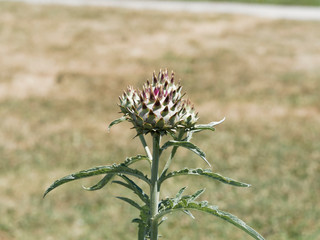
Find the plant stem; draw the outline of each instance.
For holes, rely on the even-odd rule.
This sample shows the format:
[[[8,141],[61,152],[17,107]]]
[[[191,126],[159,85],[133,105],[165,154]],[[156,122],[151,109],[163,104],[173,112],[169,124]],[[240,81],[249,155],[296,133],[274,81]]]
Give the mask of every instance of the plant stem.
[[[148,146],[146,142],[143,134],[140,134],[139,137],[142,144],[148,157],[150,160],[151,162],[152,160],[152,155]]]
[[[158,133],[154,133],[153,136],[153,155],[152,159],[151,176],[150,198],[150,220],[151,234],[150,239],[153,240],[157,240],[158,238],[158,221],[154,219],[158,212],[159,195],[158,184],[158,173],[159,165],[160,143],[160,136]]]

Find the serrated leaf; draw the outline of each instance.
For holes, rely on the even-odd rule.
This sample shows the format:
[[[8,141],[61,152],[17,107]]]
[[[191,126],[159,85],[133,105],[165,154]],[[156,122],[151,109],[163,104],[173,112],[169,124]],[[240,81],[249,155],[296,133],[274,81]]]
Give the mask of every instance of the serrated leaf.
[[[195,218],[192,213],[188,210],[182,210],[182,212],[183,212],[189,216],[193,219],[195,219]]]
[[[203,201],[199,202],[199,206],[202,207],[207,207],[208,205],[208,201],[204,200],[206,201]]]
[[[176,195],[176,199],[179,199],[180,200],[183,193],[187,187],[182,187],[178,192]]]
[[[134,192],[141,200],[147,204],[149,203],[149,196],[146,194],[144,192],[139,186],[130,179],[127,177],[123,175],[119,176],[121,177],[127,182],[125,183],[124,183],[120,181],[113,181],[113,182],[121,185],[125,187],[126,187]]]
[[[150,160],[147,156],[143,155],[137,155],[137,156],[125,158],[127,159],[121,164],[127,166],[128,166],[132,164],[141,160],[145,160],[150,161]]]
[[[55,181],[45,192],[43,197],[44,197],[51,191],[57,187],[65,183],[83,178],[85,178],[97,175],[110,173],[113,174],[125,174],[134,176],[144,181],[150,185],[150,181],[143,173],[136,169],[132,169],[126,166],[120,165],[113,165],[111,166],[102,166],[96,167],[86,170],[81,171],[73,174],[68,175],[60,179]]]
[[[161,152],[169,147],[174,146],[184,147],[185,148],[193,152],[199,156],[211,167],[210,163],[207,160],[205,154],[202,150],[192,143],[190,142],[185,141],[181,141],[169,140],[171,141],[167,141],[161,148]]]
[[[156,220],[161,218],[165,215],[174,211],[196,210],[208,213],[220,218],[234,225],[240,229],[244,231],[254,238],[258,240],[264,240],[264,238],[257,232],[243,221],[234,215],[230,214],[230,213],[219,210],[217,206],[207,205],[209,204],[205,201],[201,202],[197,202],[193,201],[189,203],[185,201],[181,201],[173,207],[172,206],[172,205],[167,203],[167,207],[158,213],[155,218]]]
[[[188,199],[189,202],[193,201],[199,197],[205,190],[206,189],[201,189],[199,190],[195,193],[192,195],[191,196],[189,200]]]
[[[127,182],[131,189],[132,190],[137,194],[139,198],[147,204],[149,203],[149,197],[137,184],[126,176],[125,175],[121,175],[122,178]]]
[[[207,124],[199,124],[195,125],[192,131],[197,130],[201,131],[204,130],[210,130],[214,131],[215,130],[214,127],[215,126],[219,124],[220,124],[225,121],[225,117],[221,120],[216,122],[214,121]]]
[[[90,187],[81,186],[86,190],[91,191],[93,191],[98,190],[102,188],[109,182],[110,182],[115,175],[116,174],[106,174],[98,183]]]
[[[126,116],[124,116],[122,117],[117,119],[111,122],[108,127],[108,130],[109,132],[112,126],[120,123],[127,120]]]
[[[183,193],[187,187],[184,187],[180,189],[176,195],[175,198],[172,199],[173,206],[177,204],[181,199],[181,197]]]
[[[164,176],[161,176],[159,180],[159,185],[165,180],[169,178],[186,175],[201,176],[207,177],[221,182],[227,184],[239,187],[250,187],[251,185],[246,183],[240,182],[230,178],[226,177],[223,176],[217,173],[213,173],[210,169],[206,169],[204,170],[200,168],[194,169],[190,169],[186,168],[181,170],[171,172]]]
[[[89,191],[93,191],[98,190],[102,188],[108,183],[112,180],[115,175],[116,174],[106,174],[98,183],[90,187],[85,187],[83,186],[84,189]],[[138,161],[142,160],[146,160],[150,161],[148,157],[146,156],[141,155],[137,155],[137,156],[125,158],[127,159],[122,163],[119,165],[128,166]]]
[[[192,137],[193,133],[202,132],[200,131],[206,130],[215,131],[214,125],[215,126],[221,123],[226,119],[224,117],[223,119],[217,122],[211,122],[207,124],[198,124],[193,127],[188,133],[186,138],[183,140],[188,141],[190,141]]]
[[[150,232],[150,226],[147,224],[150,222],[149,219],[149,206],[147,205],[143,206],[142,205],[142,209],[140,211],[140,220],[141,220],[138,227],[138,240],[147,240],[149,236]]]
[[[133,200],[125,197],[115,197],[117,198],[124,201],[128,203],[134,207],[140,210],[141,210],[141,206]]]

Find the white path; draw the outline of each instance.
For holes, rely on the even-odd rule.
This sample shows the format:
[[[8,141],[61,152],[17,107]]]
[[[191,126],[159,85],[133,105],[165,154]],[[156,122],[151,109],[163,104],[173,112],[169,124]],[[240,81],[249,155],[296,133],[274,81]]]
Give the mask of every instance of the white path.
[[[167,11],[183,11],[199,13],[216,13],[239,14],[249,15],[268,18],[279,19],[304,20],[309,20],[320,21],[320,7],[285,6],[267,5],[251,4],[231,3],[195,2],[172,2],[149,0],[0,0],[0,1],[15,2],[26,2],[36,4],[52,4],[75,5],[106,6],[104,7],[117,7],[135,9],[137,9]]]

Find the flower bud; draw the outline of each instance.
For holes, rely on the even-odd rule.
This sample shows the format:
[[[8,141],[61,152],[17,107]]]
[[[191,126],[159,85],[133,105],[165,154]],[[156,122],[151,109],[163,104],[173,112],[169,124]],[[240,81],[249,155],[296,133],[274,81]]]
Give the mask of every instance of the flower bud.
[[[127,91],[123,93],[123,95],[119,97],[120,101],[120,107],[121,111],[134,126],[139,134],[144,134],[157,132],[162,135],[175,132],[177,128],[185,128],[186,130],[190,129],[195,125],[198,118],[190,101],[182,99],[184,95],[181,92],[182,86],[179,84],[175,84],[174,79],[174,72],[169,78],[167,70],[160,70],[157,78],[153,72],[151,84],[148,80],[143,86],[143,91],[137,91],[131,87],[128,87]]]

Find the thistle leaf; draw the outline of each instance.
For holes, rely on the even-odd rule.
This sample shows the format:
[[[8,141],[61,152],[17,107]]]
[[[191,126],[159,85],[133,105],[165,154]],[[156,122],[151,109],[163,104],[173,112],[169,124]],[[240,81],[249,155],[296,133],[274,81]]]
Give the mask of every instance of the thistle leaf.
[[[108,130],[109,132],[112,126],[120,123],[127,120],[127,117],[125,116],[122,117],[117,119],[111,122],[108,127]]]
[[[137,223],[139,223],[138,228],[138,240],[147,240],[149,236],[150,232],[150,227],[148,223],[149,221],[149,206],[147,205],[143,206],[142,205],[140,212],[140,218],[135,221]]]
[[[126,183],[119,181],[113,181],[113,183],[116,183],[128,188],[129,189],[133,191],[141,200],[147,204],[149,204],[149,196],[145,193],[144,192],[137,184],[130,179],[124,175],[120,175],[126,182]]]
[[[215,130],[215,128],[213,127],[208,126],[208,127],[203,126],[203,127],[196,126],[189,132],[195,133],[200,132],[204,130],[216,131]]]
[[[195,125],[195,126],[192,131],[196,130],[195,131],[209,130],[213,131],[216,129],[213,127],[219,124],[220,124],[225,121],[225,116],[222,120],[215,122],[211,122],[207,124],[199,124]]]
[[[98,183],[90,187],[81,186],[84,187],[82,188],[89,191],[93,191],[98,190],[102,188],[108,183],[110,182],[115,175],[116,174],[106,174]]]
[[[116,174],[106,174],[98,183],[90,187],[87,187],[83,186],[84,189],[89,191],[93,191],[98,190],[102,188],[108,183],[112,180],[115,175]],[[146,156],[141,155],[137,155],[137,156],[126,158],[125,162],[124,162],[121,164],[120,165],[128,166],[138,161],[142,160],[146,160],[150,161],[148,157]]]
[[[122,186],[126,187],[130,189],[129,185],[128,184],[121,181],[114,180],[116,181],[112,181],[112,183],[118,184]]]
[[[150,162],[151,161],[147,156],[141,155],[136,155],[138,156],[130,157],[126,158],[125,162],[121,164],[127,166],[128,166],[132,164],[141,160],[146,160]]]
[[[182,210],[182,212],[183,212],[189,216],[193,219],[195,219],[195,218],[192,213],[188,210]]]
[[[176,195],[176,199],[179,199],[180,200],[183,193],[187,187],[184,187],[180,189]]]
[[[190,196],[191,197],[187,200],[190,201],[188,202],[193,201],[199,197],[205,190],[206,189],[201,189],[197,191],[197,192]]]
[[[185,141],[181,141],[169,140],[171,141],[167,141],[161,148],[161,152],[167,148],[173,146],[177,146],[186,148],[193,152],[199,156],[211,167],[210,163],[207,160],[204,152],[197,147],[197,146],[190,142]]]
[[[124,201],[128,203],[134,207],[140,210],[141,210],[141,206],[133,200],[125,197],[115,197],[117,198]]]
[[[68,175],[60,179],[55,181],[45,192],[43,197],[44,197],[51,191],[57,187],[65,183],[83,178],[89,177],[97,175],[110,173],[111,174],[125,174],[134,176],[144,181],[150,185],[150,181],[143,173],[136,169],[132,169],[126,166],[120,165],[113,165],[111,166],[102,166],[96,167],[86,170],[81,171],[73,174]]]
[[[250,187],[251,185],[246,183],[240,182],[230,178],[226,177],[223,176],[217,173],[212,172],[210,169],[203,169],[199,168],[195,169],[190,169],[186,168],[181,170],[171,172],[164,176],[162,175],[159,180],[159,184],[160,184],[165,180],[172,177],[187,175],[200,176],[204,176],[221,182],[227,184],[239,187]]]
[[[189,205],[190,209],[193,209],[205,212],[216,216],[234,225],[240,229],[244,231],[254,238],[258,240],[264,240],[264,238],[257,232],[243,221],[234,215],[230,214],[231,213],[225,212],[220,210],[216,207],[209,206],[203,207],[200,205],[196,203],[190,203]]]
[[[241,220],[237,217],[227,212],[226,212],[219,210],[217,206],[207,205],[209,204],[205,201],[201,202],[191,201],[186,201],[186,197],[183,197],[178,203],[178,204],[173,205],[174,199],[167,199],[163,201],[166,206],[165,208],[160,209],[159,213],[156,215],[155,219],[157,220],[161,218],[165,215],[174,211],[182,211],[191,210],[196,210],[208,213],[220,218],[234,225],[240,229],[244,231],[257,240],[264,240],[264,238],[257,232],[243,221]]]
[[[180,189],[176,195],[175,198],[171,199],[173,200],[172,204],[173,202],[173,206],[179,203],[180,200],[181,202],[181,198],[183,193],[187,187],[184,187]]]

